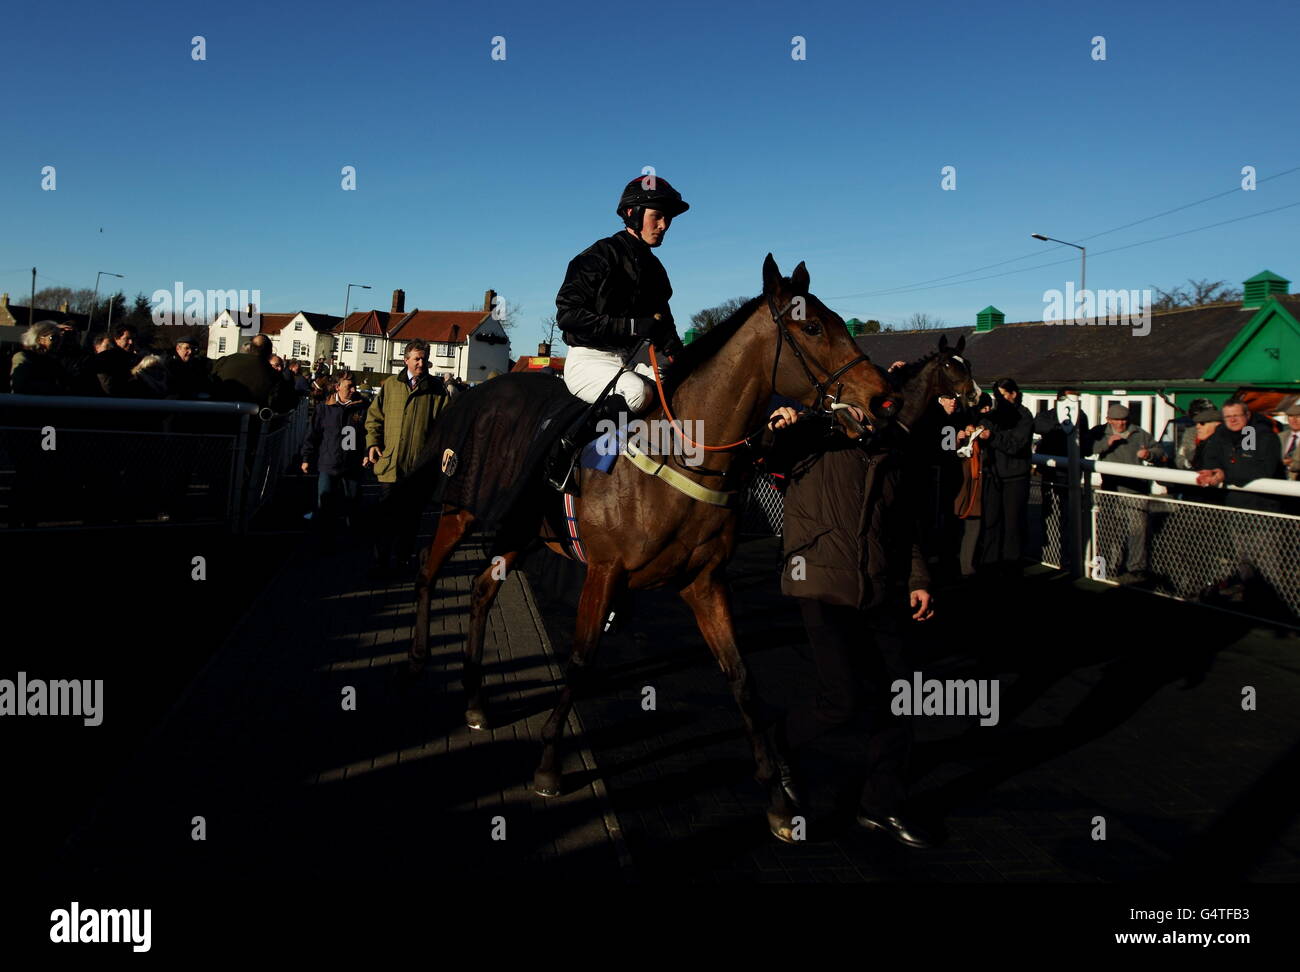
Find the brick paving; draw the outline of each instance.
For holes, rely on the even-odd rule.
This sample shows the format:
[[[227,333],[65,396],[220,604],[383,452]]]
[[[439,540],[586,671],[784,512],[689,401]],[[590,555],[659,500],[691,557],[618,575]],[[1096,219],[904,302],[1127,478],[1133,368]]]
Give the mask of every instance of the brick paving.
[[[985,729],[964,718],[918,719],[914,791],[920,811],[945,837],[935,850],[912,851],[852,827],[838,794],[853,791],[853,767],[862,755],[851,732],[833,734],[811,752],[807,842],[787,847],[770,838],[735,704],[682,603],[668,592],[637,595],[627,627],[601,644],[598,695],[579,704],[566,738],[566,795],[549,801],[532,794],[531,777],[571,629],[572,566],[537,554],[508,579],[490,617],[485,663],[498,729],[476,734],[463,727],[459,669],[470,582],[484,549],[468,545],[452,562],[432,603],[431,665],[416,681],[403,676],[414,611],[407,582],[370,580],[357,553],[318,554],[306,543],[270,583],[224,645],[75,831],[46,876],[192,880],[256,876],[427,878],[432,883],[571,879],[606,882],[1098,882],[1156,877],[1229,878],[1284,882],[1300,879],[1300,840],[1291,793],[1297,762],[1300,638],[1251,628],[1243,620],[1125,591],[1032,576],[1010,608],[1007,592],[968,588],[943,595],[939,622],[920,632],[912,653],[927,677],[995,677],[1002,680],[1002,725]],[[785,707],[806,691],[809,669],[799,615],[777,589],[777,540],[744,542],[732,573],[742,645],[765,699]],[[1258,712],[1239,708],[1244,684],[1259,690]],[[195,814],[206,818],[207,840],[190,839]],[[1106,818],[1107,840],[1090,838],[1096,815]],[[341,707],[344,686],[356,688],[356,712]],[[507,840],[491,840],[494,817],[505,818]],[[657,692],[654,711],[641,707],[647,685]]]
[[[281,570],[220,650],[75,832],[48,877],[194,881],[240,877],[400,877],[438,884],[500,880],[621,880],[628,862],[599,778],[582,748],[569,747],[565,767],[571,778],[590,777],[562,798],[546,801],[531,791],[531,774],[540,752],[539,731],[553,703],[557,673],[531,594],[517,574],[507,579],[492,613],[484,663],[498,711],[512,720],[489,732],[472,732],[464,726],[459,670],[470,582],[485,554],[477,543],[459,550],[433,598],[429,666],[415,681],[406,675],[406,652],[415,615],[408,581],[368,581],[365,558],[353,552],[320,556],[308,542]],[[207,840],[192,840],[191,819],[198,814],[206,819]],[[356,689],[356,711],[343,711],[343,691]],[[497,817],[504,818],[506,840],[491,839]]]
[[[763,795],[751,780],[752,762],[728,688],[677,596],[663,591],[637,594],[629,627],[600,646],[603,691],[578,706],[640,877],[652,881],[1107,881],[1170,877],[1295,881],[1300,878],[1300,832],[1290,791],[1300,739],[1300,636],[1252,628],[1241,619],[1129,591],[1059,580],[1041,568],[1027,579],[1019,596],[967,586],[944,594],[937,623],[918,627],[912,659],[927,678],[998,677],[1002,687],[1000,726],[979,728],[975,717],[917,719],[913,794],[919,814],[945,838],[938,848],[917,852],[855,828],[842,795],[857,792],[851,769],[862,757],[852,732],[833,733],[809,752],[808,840],[799,846],[780,845],[766,833]],[[798,613],[778,592],[779,540],[744,542],[731,571],[742,647],[764,698],[786,707],[805,691],[811,672]],[[524,570],[534,579],[554,641],[560,645],[572,622],[556,563],[539,557]],[[1259,689],[1259,710],[1245,713],[1239,704],[1245,684]],[[656,689],[657,710],[641,709],[643,686]],[[1095,816],[1106,818],[1106,840],[1091,839]]]

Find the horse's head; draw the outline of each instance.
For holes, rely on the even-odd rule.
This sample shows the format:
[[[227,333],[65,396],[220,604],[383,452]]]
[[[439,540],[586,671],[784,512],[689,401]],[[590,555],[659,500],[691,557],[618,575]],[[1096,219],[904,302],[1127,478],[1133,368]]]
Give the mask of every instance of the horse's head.
[[[847,406],[857,406],[871,425],[880,426],[897,407],[898,397],[893,394],[887,379],[855,342],[842,319],[809,293],[809,274],[803,261],[796,267],[790,278],[783,278],[770,252],[763,263],[763,291],[768,315],[776,324],[777,334],[773,351],[773,390],[817,409],[832,410],[850,438],[859,438],[864,426],[853,418]]]
[[[940,394],[950,394],[955,396],[960,404],[968,408],[974,408],[979,398],[980,389],[974,379],[969,361],[961,355],[965,345],[965,335],[961,336],[955,346],[948,346],[946,335],[941,335],[939,341],[939,380]]]

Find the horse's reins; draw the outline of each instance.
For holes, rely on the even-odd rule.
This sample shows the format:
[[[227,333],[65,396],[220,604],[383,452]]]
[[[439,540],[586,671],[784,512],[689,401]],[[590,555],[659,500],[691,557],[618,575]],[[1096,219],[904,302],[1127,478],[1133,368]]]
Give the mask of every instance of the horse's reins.
[[[782,347],[788,342],[794,355],[801,366],[809,382],[817,392],[817,404],[812,411],[823,414],[850,406],[838,402],[838,397],[843,385],[842,381],[835,395],[827,395],[827,389],[852,368],[864,362],[870,363],[869,357],[863,352],[819,382],[806,361],[803,351],[782,324],[781,319],[794,305],[793,298],[779,313],[772,298],[769,294],[767,300],[770,314],[782,340],[778,340],[771,376],[771,387],[775,393],[776,379]],[[744,445],[761,432],[766,424],[767,419],[754,432],[742,439],[732,443],[711,446],[697,443],[686,435],[671,412],[662,386],[653,343],[650,347],[651,364],[660,403],[674,431],[688,444],[705,451],[727,451]],[[828,397],[832,399],[831,409],[822,408],[823,401]]]

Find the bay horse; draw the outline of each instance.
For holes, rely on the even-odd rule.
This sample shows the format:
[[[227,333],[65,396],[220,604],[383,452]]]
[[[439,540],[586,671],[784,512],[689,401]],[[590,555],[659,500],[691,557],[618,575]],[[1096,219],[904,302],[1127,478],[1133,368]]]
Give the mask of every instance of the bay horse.
[[[975,383],[969,361],[961,355],[965,345],[965,335],[961,336],[955,346],[949,346],[946,334],[941,334],[937,349],[889,374],[891,379],[900,388],[902,403],[894,419],[912,434],[913,438],[923,438],[934,434],[940,430],[925,427],[926,420],[934,417],[933,405],[939,395],[951,395],[967,408],[973,408],[978,402],[980,387]]]
[[[754,684],[740,655],[723,570],[736,548],[741,504],[716,497],[738,499],[753,464],[747,442],[764,428],[774,392],[835,415],[847,435],[856,439],[864,429],[843,405],[858,406],[869,422],[877,421],[872,403],[891,392],[886,377],[856,345],[843,320],[809,292],[809,274],[802,261],[786,279],[769,252],[762,266],[763,292],[683,350],[657,390],[658,403],[641,419],[664,419],[696,431],[709,458],[704,466],[683,465],[677,456],[660,457],[677,465],[676,474],[713,492],[714,501],[701,500],[672,485],[668,474],[651,475],[622,454],[608,475],[586,470],[572,511],[588,566],[580,597],[572,649],[559,699],[542,732],[543,750],[533,781],[537,794],[559,796],[562,786],[558,745],[573,701],[589,689],[591,664],[612,602],[624,591],[672,586],[686,603],[736,699],[755,760],[757,781],[772,785],[777,767],[759,716]],[[482,682],[482,654],[488,612],[504,578],[523,550],[539,538],[544,516],[527,514],[498,532],[488,553],[493,562],[473,582],[463,672],[467,724],[474,729],[488,728],[489,718]],[[473,525],[476,517],[465,509],[446,505],[416,583],[417,618],[409,655],[412,671],[419,671],[426,658],[432,582]],[[549,549],[571,557],[566,544],[542,537]],[[558,496],[538,478],[531,495]]]

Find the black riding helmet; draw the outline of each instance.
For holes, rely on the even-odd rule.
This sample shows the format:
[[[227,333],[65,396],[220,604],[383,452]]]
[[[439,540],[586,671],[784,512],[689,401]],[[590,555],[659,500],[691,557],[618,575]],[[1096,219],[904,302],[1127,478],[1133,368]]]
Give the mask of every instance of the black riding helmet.
[[[626,185],[620,198],[616,212],[627,227],[639,236],[645,209],[654,209],[670,217],[674,217],[688,210],[689,206],[667,180],[653,175],[646,175],[633,180]],[[630,207],[634,208],[631,216],[625,216],[624,211]]]

